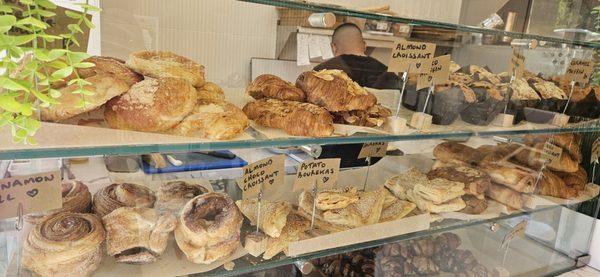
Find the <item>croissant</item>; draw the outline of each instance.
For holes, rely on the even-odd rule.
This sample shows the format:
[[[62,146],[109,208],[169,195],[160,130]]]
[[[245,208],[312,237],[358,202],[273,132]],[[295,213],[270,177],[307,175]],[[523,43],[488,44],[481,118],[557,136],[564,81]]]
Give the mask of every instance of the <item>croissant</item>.
[[[117,262],[136,264],[141,264],[150,263],[156,261],[157,257],[163,253],[166,248],[170,232],[174,230],[176,222],[175,216],[170,214],[159,215],[157,211],[151,208],[133,207],[121,207],[106,215],[102,220],[106,229],[106,247],[108,255],[115,256]]]
[[[579,191],[584,190],[588,180],[587,172],[585,170],[582,166],[579,166],[579,170],[578,171],[573,173],[557,172],[552,172],[555,174],[563,180],[567,186],[577,189]]]
[[[88,188],[86,185],[79,181],[71,180],[73,181],[65,181],[61,184],[62,190],[62,208],[36,214],[27,215],[24,219],[33,224],[37,224],[44,220],[47,216],[62,212],[87,213],[90,211],[92,198]]]
[[[103,217],[120,207],[153,207],[156,198],[153,192],[147,188],[139,185],[127,183],[118,184],[114,183],[101,189],[95,193],[93,201],[93,210],[99,217]]]
[[[156,207],[159,211],[171,212],[173,214],[178,214],[179,212],[188,201],[199,195],[208,193],[208,190],[203,186],[196,184],[192,184],[182,181],[171,181],[161,185],[158,189]]]
[[[562,148],[571,155],[571,157],[579,163],[582,159],[581,146],[580,142],[581,138],[579,135],[568,133],[560,133],[562,134],[546,135],[526,135],[524,138],[525,143],[531,146],[540,143],[544,143],[550,140],[552,140],[554,144]]]
[[[492,183],[486,193],[488,197],[506,205],[514,209],[522,209],[524,204],[522,197],[519,193],[509,188],[505,187],[501,185],[497,185]]]
[[[293,84],[282,79],[274,75],[268,74],[262,74],[252,81],[246,89],[246,93],[253,97],[255,99],[270,98],[282,100],[289,100],[293,101],[304,102],[306,98],[305,92],[298,88]]]
[[[532,168],[537,169],[541,168],[543,164],[547,161],[542,151],[544,147],[544,143],[539,142],[534,145],[532,150],[528,149],[524,149],[518,153],[515,157],[516,160],[527,165]],[[563,151],[558,162],[547,163],[547,168],[557,171],[566,172],[577,172],[579,168],[578,162],[574,159],[571,156],[567,151]]]
[[[189,201],[183,208],[179,216],[178,223],[175,229],[175,237],[177,244],[190,262],[202,264],[209,264],[221,258],[231,255],[236,249],[240,247],[240,232],[243,220],[243,216],[228,194],[211,192],[206,194],[200,195]]]
[[[550,171],[548,170],[544,170],[540,181],[538,194],[556,197],[566,199],[571,199],[577,197],[579,191],[575,188],[567,186],[565,182],[559,177]]]
[[[24,243],[21,263],[23,267],[41,276],[90,276],[98,267],[103,256],[102,244],[105,238],[105,231],[99,218],[95,215],[66,212],[62,212],[48,216],[39,224],[34,227],[28,235]]]

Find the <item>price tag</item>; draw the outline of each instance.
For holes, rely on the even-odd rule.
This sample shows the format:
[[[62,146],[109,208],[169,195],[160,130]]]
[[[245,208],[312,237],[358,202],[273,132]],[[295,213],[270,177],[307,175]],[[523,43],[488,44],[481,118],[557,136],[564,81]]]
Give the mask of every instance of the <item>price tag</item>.
[[[334,159],[322,159],[304,162],[299,165],[297,174],[294,182],[293,191],[310,190],[314,187],[316,181],[318,184],[318,188],[321,189],[333,187],[337,181],[339,172],[340,162],[339,157]]]
[[[359,151],[358,159],[360,159],[370,157],[383,157],[386,155],[388,144],[387,142],[372,142],[368,143],[364,143],[362,147],[360,153]]]
[[[567,83],[571,83],[573,81],[580,84],[582,86],[586,85],[589,81],[593,71],[593,64],[591,60],[573,59],[570,63],[564,76]]]
[[[500,248],[503,249],[507,248],[509,243],[516,238],[524,236],[528,222],[527,220],[523,220],[512,228],[512,230],[508,232],[502,240]]]
[[[237,183],[241,190],[243,199],[252,198],[256,198],[260,191],[260,184],[262,184],[264,191],[273,186],[279,186],[284,184],[284,179],[285,171],[284,167],[285,159],[285,155],[276,155],[278,156],[269,157],[248,165],[243,168],[243,174],[242,178],[238,179]]]
[[[431,61],[434,57],[436,46],[435,44],[431,43],[414,42],[405,40],[397,40],[391,54],[389,62],[388,71],[396,73],[399,72],[408,72],[410,67],[410,73],[428,73],[431,66]]]
[[[19,202],[22,204],[24,214],[47,211],[62,208],[62,197],[61,176],[59,171],[53,171],[51,172],[41,173],[37,174],[3,179],[0,180],[0,219],[10,218],[17,216]]]
[[[562,153],[563,149],[560,147],[554,144],[552,139],[549,140],[545,142],[542,151],[543,157],[547,162],[548,164],[557,165],[560,163]]]
[[[598,163],[600,161],[598,160],[600,157],[600,138],[597,138],[592,145],[592,149],[590,163],[594,163],[594,162]]]
[[[509,74],[514,72],[514,75],[516,79],[522,78],[525,68],[525,58],[523,54],[521,49],[515,48],[513,48],[512,56],[511,57],[509,63],[509,68],[508,70]]]
[[[437,84],[442,84],[446,83],[449,79],[450,73],[450,69],[451,55],[443,55],[445,56],[440,56],[433,59],[431,65],[430,70],[428,74],[420,74],[418,77],[416,90],[431,86],[432,83]]]

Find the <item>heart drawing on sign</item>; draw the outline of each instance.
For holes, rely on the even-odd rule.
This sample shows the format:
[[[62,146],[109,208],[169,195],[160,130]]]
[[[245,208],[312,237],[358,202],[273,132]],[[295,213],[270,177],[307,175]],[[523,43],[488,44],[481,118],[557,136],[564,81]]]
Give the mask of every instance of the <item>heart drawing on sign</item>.
[[[38,189],[33,189],[31,190],[26,192],[27,195],[31,197],[35,197],[38,193],[39,192]]]
[[[377,147],[376,150],[377,154],[381,149],[381,147]]]
[[[274,181],[274,179],[270,179],[269,181],[269,185],[273,185]]]
[[[421,64],[420,62],[416,63],[415,65],[417,69],[420,68]]]
[[[321,179],[323,179],[323,183],[326,183],[329,179],[330,178],[326,176]]]

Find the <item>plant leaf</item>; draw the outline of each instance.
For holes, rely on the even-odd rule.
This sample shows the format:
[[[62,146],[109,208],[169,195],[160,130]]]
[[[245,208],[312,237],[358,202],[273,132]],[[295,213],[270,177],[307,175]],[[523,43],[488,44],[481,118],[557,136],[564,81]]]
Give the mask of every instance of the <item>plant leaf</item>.
[[[73,19],[79,19],[82,15],[82,14],[70,10],[66,10],[65,13],[66,16]]]
[[[21,112],[22,104],[15,100],[15,99],[16,98],[5,95],[0,95],[0,108],[6,111],[14,113],[19,113]]]
[[[31,34],[29,35],[15,36],[11,37],[13,38],[13,45],[19,46],[30,42],[34,39],[35,39],[35,35]]]
[[[27,17],[17,21],[15,25],[20,26],[31,26],[36,27],[41,29],[45,29],[50,26],[46,23],[35,18],[31,17]]]
[[[78,24],[68,24],[67,27],[72,33],[84,33],[83,31]]]
[[[52,73],[52,77],[54,78],[58,78],[60,79],[65,78],[69,76],[73,73],[73,67],[69,66],[62,68]]]
[[[90,68],[95,66],[95,64],[90,62],[78,62],[80,63],[76,63],[72,65],[73,67],[78,68]]]
[[[57,5],[50,1],[46,0],[35,0],[38,5],[42,7],[47,9],[51,9],[53,10],[57,8]]]
[[[10,90],[16,91],[21,90],[28,90],[28,88],[24,86],[9,78],[5,77],[0,77],[0,87]]]

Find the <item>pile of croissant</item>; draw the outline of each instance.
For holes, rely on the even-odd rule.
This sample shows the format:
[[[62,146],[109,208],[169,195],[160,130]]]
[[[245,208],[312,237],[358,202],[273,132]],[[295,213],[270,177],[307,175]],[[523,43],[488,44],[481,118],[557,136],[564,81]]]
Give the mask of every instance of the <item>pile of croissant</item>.
[[[63,208],[45,213],[28,216],[27,220],[35,225],[23,244],[22,264],[24,268],[40,276],[88,276],[98,269],[104,255],[113,256],[117,262],[131,264],[145,264],[155,262],[166,250],[170,235],[174,232],[176,244],[190,262],[202,264],[209,264],[233,254],[240,246],[240,232],[243,220],[243,216],[228,194],[210,192],[203,186],[180,181],[171,181],[162,184],[156,193],[144,186],[130,183],[112,184],[101,189],[92,196],[86,185],[77,181],[67,181],[62,184],[63,192]]]
[[[352,80],[342,70],[322,70],[317,72],[313,71],[304,72],[298,78],[295,85],[270,74],[260,75],[247,87],[246,92],[256,100],[245,105],[243,110],[249,118],[261,125],[281,129],[291,135],[315,137],[324,137],[331,136],[334,131],[333,123],[347,124],[373,127],[382,125],[386,117],[391,115],[390,110],[378,104],[375,96]]]
[[[62,81],[52,85],[61,92],[56,104],[42,109],[42,120],[56,122],[64,121],[99,108],[104,108],[103,116],[106,124],[112,128],[148,132],[163,133],[217,140],[230,139],[243,132],[247,127],[249,122],[247,117],[240,109],[224,100],[223,90],[213,83],[205,81],[203,66],[187,58],[165,51],[142,51],[131,53],[127,61],[106,57],[92,57],[85,60],[95,66],[79,69]],[[84,97],[76,92],[80,90],[79,83],[67,82],[76,77],[84,79],[86,83],[84,88],[95,93]],[[85,98],[85,104],[81,105],[81,100]]]

